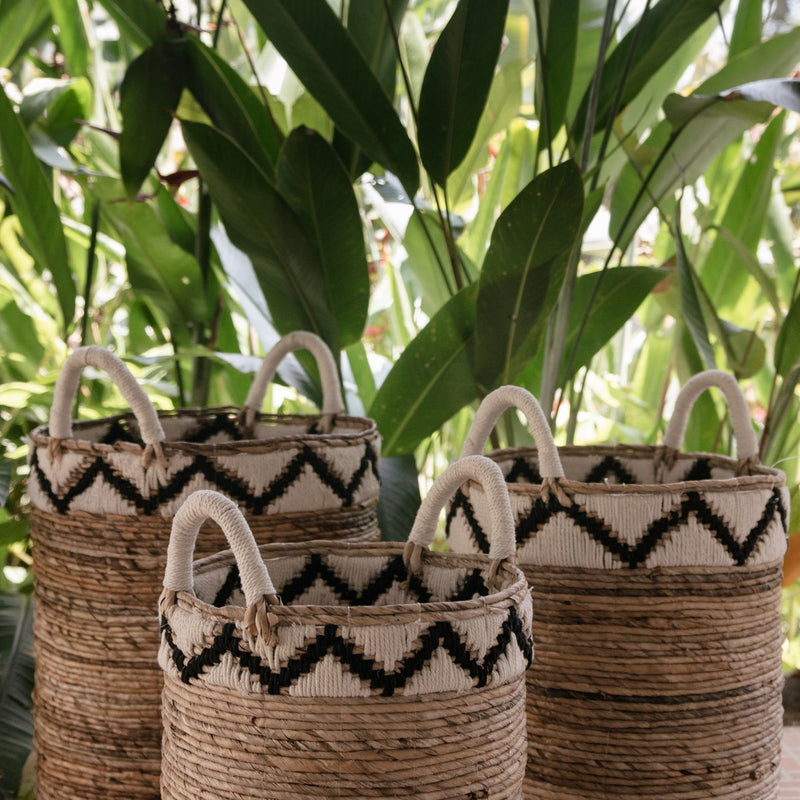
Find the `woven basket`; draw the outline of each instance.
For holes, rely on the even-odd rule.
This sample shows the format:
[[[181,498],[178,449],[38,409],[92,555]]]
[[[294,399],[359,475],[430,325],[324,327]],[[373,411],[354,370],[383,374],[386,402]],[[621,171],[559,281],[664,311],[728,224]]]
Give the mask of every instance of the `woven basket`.
[[[200,488],[223,488],[248,514],[259,541],[292,541],[316,538],[376,539],[378,435],[373,421],[340,415],[341,397],[332,357],[320,340],[302,332],[287,337],[267,356],[242,413],[235,409],[184,410],[158,414],[123,363],[103,348],[82,348],[71,355],[57,383],[49,426],[36,429],[32,435],[29,489],[33,506],[32,537],[34,542],[36,687],[35,692],[35,744],[38,756],[37,800],[98,800],[158,797],[160,730],[159,697],[162,680],[156,661],[158,638],[152,623],[164,568],[172,515],[185,497]],[[325,400],[321,416],[274,416],[255,413],[278,363],[288,351],[305,346],[315,354],[322,374]],[[69,416],[82,368],[88,364],[105,369],[130,403],[133,414],[71,424]],[[203,542],[206,554],[222,549],[224,540],[214,528]]]
[[[683,388],[661,447],[555,447],[542,411],[530,393],[508,386],[488,395],[478,412],[463,452],[480,452],[494,423],[509,405],[525,412],[539,448],[500,450],[490,454],[506,475],[515,516],[518,560],[532,587],[537,658],[528,675],[528,760],[524,796],[541,800],[683,799],[772,800],[777,797],[781,732],[780,580],[788,510],[784,474],[757,464],[757,446],[743,396],[731,376],[715,371],[696,376]],[[739,460],[712,455],[678,453],[691,406],[702,391],[713,384],[726,390],[739,449]],[[485,550],[486,499],[480,487],[468,486],[456,494],[447,515],[450,547],[462,551]]]
[[[166,800],[288,800],[416,798],[420,800],[521,799],[526,754],[524,675],[532,656],[530,597],[524,575],[505,560],[514,550],[512,517],[501,472],[488,458],[476,457],[453,464],[434,486],[420,510],[408,543],[342,544],[322,542],[257,547],[237,507],[216,493],[202,492],[191,497],[176,515],[161,600],[162,642],[159,660],[164,670],[162,796]],[[481,482],[490,497],[490,556],[427,552],[441,507],[452,491],[468,477]],[[233,549],[196,562],[191,560],[198,527],[208,516],[219,522]]]

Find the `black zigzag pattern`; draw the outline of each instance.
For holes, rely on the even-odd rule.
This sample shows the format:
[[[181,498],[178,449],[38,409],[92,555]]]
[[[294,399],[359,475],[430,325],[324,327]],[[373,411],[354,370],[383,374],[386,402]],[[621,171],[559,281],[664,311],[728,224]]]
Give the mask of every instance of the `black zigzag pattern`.
[[[687,481],[708,480],[712,478],[711,469],[709,459],[705,458],[698,458],[682,480]]]
[[[589,472],[583,480],[583,482],[591,483],[596,482],[602,482],[611,476],[615,477],[617,483],[624,484],[633,484],[637,482],[633,475],[626,469],[618,459],[611,456],[607,456],[593,468]]]
[[[101,476],[119,495],[133,504],[140,513],[147,515],[153,514],[164,504],[178,497],[195,476],[199,475],[236,501],[246,510],[258,515],[262,514],[267,506],[282,496],[301,475],[307,465],[341,500],[344,508],[351,505],[364,477],[370,471],[378,479],[377,455],[368,441],[358,467],[349,480],[343,480],[331,467],[329,463],[306,444],[280,474],[258,495],[239,477],[221,468],[212,460],[201,455],[194,456],[190,464],[177,472],[152,495],[143,496],[135,485],[112,469],[101,456],[96,457],[88,466],[82,467],[79,477],[65,494],[61,495],[54,491],[50,481],[40,466],[37,451],[33,449],[30,467],[44,493],[59,513],[66,513],[74,499],[84,492]]]
[[[726,522],[713,511],[698,492],[688,492],[682,495],[680,502],[662,516],[652,521],[641,539],[634,546],[620,540],[612,528],[599,516],[586,510],[584,506],[574,503],[570,506],[561,506],[553,496],[546,503],[537,498],[526,515],[519,519],[516,528],[517,545],[525,543],[546,525],[555,514],[564,514],[589,536],[596,541],[628,567],[635,568],[645,562],[648,557],[670,533],[686,523],[693,517],[718,540],[731,556],[737,566],[744,566],[777,513],[783,529],[787,531],[787,513],[779,490],[774,488],[760,518],[741,543],[735,539]],[[448,527],[457,510],[461,510],[478,546],[482,552],[488,552],[488,541],[467,498],[462,495],[460,501],[454,500],[448,515]]]
[[[270,694],[276,694],[296,683],[299,678],[312,672],[316,664],[330,653],[354,675],[384,696],[392,696],[396,690],[404,688],[408,680],[424,668],[438,648],[442,647],[456,664],[470,676],[478,687],[486,685],[498,662],[509,646],[516,644],[529,666],[533,655],[531,640],[526,636],[516,609],[511,607],[495,642],[482,660],[476,659],[449,622],[441,621],[434,623],[420,637],[417,649],[407,654],[394,670],[387,671],[358,650],[356,644],[342,637],[337,625],[326,625],[321,633],[306,642],[304,648],[284,666],[274,671],[257,656],[242,648],[234,623],[227,623],[211,645],[198,654],[189,658],[176,646],[169,623],[162,616],[161,631],[182,681],[188,683],[219,662],[226,652],[232,654],[242,667],[248,670]]]
[[[514,483],[518,482],[538,484],[542,482],[541,476],[538,470],[532,466],[526,458],[522,457],[518,457],[514,459],[511,468],[505,477],[506,483]]]
[[[338,576],[319,554],[312,554],[303,569],[280,590],[280,597],[284,604],[296,603],[319,579],[331,589],[341,603],[352,606],[374,605],[387,594],[395,583],[406,581],[406,589],[414,598],[414,602],[429,602],[434,598],[420,576],[408,574],[401,555],[392,558],[381,572],[369,581],[369,585],[362,591],[353,590],[348,583]],[[466,578],[455,594],[447,599],[453,601],[472,599],[477,596],[486,596],[489,591],[480,569],[475,568]],[[226,606],[234,591],[241,588],[238,566],[233,564],[212,603],[216,607]]]

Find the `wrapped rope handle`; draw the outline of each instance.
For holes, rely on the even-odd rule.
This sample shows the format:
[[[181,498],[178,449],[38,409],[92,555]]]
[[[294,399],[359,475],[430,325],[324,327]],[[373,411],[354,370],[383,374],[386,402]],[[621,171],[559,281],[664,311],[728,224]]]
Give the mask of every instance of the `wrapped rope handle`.
[[[662,446],[656,451],[656,465],[663,463],[672,466],[682,445],[690,413],[699,396],[707,389],[715,387],[723,391],[729,407],[737,450],[738,465],[737,474],[747,473],[751,467],[760,464],[758,440],[752,426],[746,400],[734,376],[721,370],[708,370],[697,374],[688,380],[679,393],[671,420],[667,426]]]
[[[419,574],[421,568],[423,551],[430,545],[434,537],[440,512],[454,492],[470,479],[480,484],[487,495],[491,525],[489,557],[492,561],[489,576],[493,582],[502,562],[514,558],[516,551],[515,526],[506,481],[499,466],[486,456],[470,455],[453,462],[435,482],[419,508],[404,550],[404,560],[411,573]]]
[[[322,339],[315,334],[305,331],[295,331],[283,337],[266,356],[253,382],[240,414],[240,421],[247,430],[252,428],[257,413],[262,407],[267,387],[274,377],[279,364],[288,353],[303,349],[308,350],[315,359],[319,370],[322,386],[323,403],[321,411],[325,418],[322,423],[323,428],[330,427],[334,416],[344,411],[341,387],[336,363],[330,350]]]
[[[281,604],[250,528],[238,507],[232,500],[213,490],[198,490],[191,494],[180,507],[174,517],[168,547],[161,602],[163,608],[174,603],[179,592],[194,594],[193,559],[197,537],[201,526],[209,518],[220,527],[228,542],[238,565],[246,603],[245,624],[255,634],[259,634],[269,639],[276,622],[268,612],[268,606]]]
[[[570,501],[561,483],[564,473],[558,450],[548,423],[540,404],[532,394],[521,387],[506,384],[489,393],[482,401],[475,415],[472,425],[462,448],[461,457],[482,453],[491,432],[502,415],[508,409],[514,407],[522,411],[526,418],[532,435],[537,446],[540,472],[542,476],[542,496],[545,501],[552,492],[563,505],[570,505]]]
[[[153,460],[160,468],[166,468],[167,464],[163,451],[162,444],[166,437],[153,404],[122,360],[105,348],[97,346],[84,346],[76,349],[67,359],[55,386],[53,401],[50,412],[49,427],[51,455],[57,458],[60,453],[60,443],[72,437],[71,411],[83,370],[87,366],[97,367],[105,371],[126,399],[139,424],[141,436],[145,444],[142,460],[143,466],[148,467]]]

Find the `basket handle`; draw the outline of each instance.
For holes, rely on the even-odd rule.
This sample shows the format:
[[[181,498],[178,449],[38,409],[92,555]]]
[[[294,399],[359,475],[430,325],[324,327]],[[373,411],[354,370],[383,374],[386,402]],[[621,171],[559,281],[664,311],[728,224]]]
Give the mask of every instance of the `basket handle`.
[[[214,490],[199,490],[192,493],[181,505],[174,517],[167,552],[167,558],[163,584],[162,604],[174,604],[178,592],[194,593],[193,560],[196,541],[201,526],[208,518],[216,522],[226,537],[238,565],[247,608],[245,616],[245,624],[263,633],[273,627],[266,615],[266,606],[281,604],[250,528],[238,507],[232,500]]]
[[[749,412],[745,398],[734,376],[721,370],[708,370],[699,373],[690,378],[679,392],[672,417],[667,426],[659,458],[670,466],[674,463],[677,454],[681,447],[692,408],[702,392],[711,387],[716,387],[722,390],[728,403],[737,447],[737,456],[741,471],[747,471],[748,467],[759,464],[759,448],[757,438],[751,424]]]
[[[246,428],[252,428],[257,412],[261,409],[268,385],[273,379],[279,364],[288,353],[302,349],[308,350],[314,357],[318,367],[322,384],[323,402],[321,412],[329,419],[345,411],[336,363],[330,350],[323,340],[315,334],[305,331],[295,331],[281,338],[267,355],[257,373],[243,406],[240,417],[241,421]]]
[[[60,442],[72,436],[71,411],[83,370],[87,365],[103,369],[119,389],[127,401],[138,422],[145,446],[142,465],[147,466],[154,460],[160,467],[167,467],[162,445],[166,437],[153,404],[122,360],[105,348],[98,346],[85,346],[76,349],[67,359],[55,385],[53,402],[50,410],[49,429],[53,453],[57,458]]]
[[[454,492],[470,479],[480,484],[486,493],[489,503],[489,514],[492,526],[489,556],[492,561],[489,577],[493,579],[503,561],[514,558],[516,551],[515,524],[507,486],[500,467],[490,459],[481,455],[469,455],[450,464],[433,485],[419,508],[404,550],[404,559],[412,573],[418,573],[421,568],[422,553],[433,541],[440,512]]]
[[[569,501],[560,484],[564,474],[562,463],[548,423],[540,404],[530,392],[519,386],[505,385],[489,393],[482,401],[475,415],[472,425],[462,448],[461,457],[482,453],[492,430],[502,415],[507,409],[515,407],[524,413],[538,450],[540,473],[543,479],[543,494],[554,493],[563,504],[569,505]]]

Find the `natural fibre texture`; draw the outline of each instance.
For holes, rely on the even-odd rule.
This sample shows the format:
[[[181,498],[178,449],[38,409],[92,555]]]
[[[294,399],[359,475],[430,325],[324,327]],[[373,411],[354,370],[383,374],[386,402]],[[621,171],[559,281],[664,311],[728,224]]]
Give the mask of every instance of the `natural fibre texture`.
[[[526,567],[536,611],[534,627],[537,657],[527,675],[528,748],[525,795],[528,800],[701,800],[718,797],[728,800],[776,800],[778,793],[782,725],[780,595],[781,562],[731,573],[729,568],[698,569],[680,568],[646,569],[623,573],[578,568]]]
[[[421,573],[411,574],[403,561],[403,546],[391,543],[317,543],[261,546],[260,551],[282,605],[267,605],[268,630],[253,631],[231,553],[222,553],[194,562],[194,591],[165,592],[162,598],[162,642],[159,661],[165,672],[162,798],[300,798],[366,798],[413,797],[425,800],[461,800],[468,797],[521,799],[525,748],[524,675],[532,656],[530,595],[523,574],[502,561],[490,578],[491,562],[484,556],[423,553]]]
[[[258,416],[252,435],[262,439],[244,439],[234,409],[159,414],[167,439],[163,444],[166,472],[155,463],[142,466],[143,447],[135,420],[130,415],[72,425],[73,439],[63,439],[54,447],[45,427],[32,434],[30,493],[34,508],[31,531],[34,544],[36,692],[35,699],[35,743],[38,757],[37,800],[106,800],[111,797],[158,798],[161,670],[157,666],[158,638],[157,609],[173,513],[195,488],[223,488],[244,508],[259,542],[322,539],[372,540],[377,538],[378,436],[371,420],[337,418],[328,434],[316,433],[317,417]],[[208,525],[199,536],[198,556],[228,548],[218,526]]]

